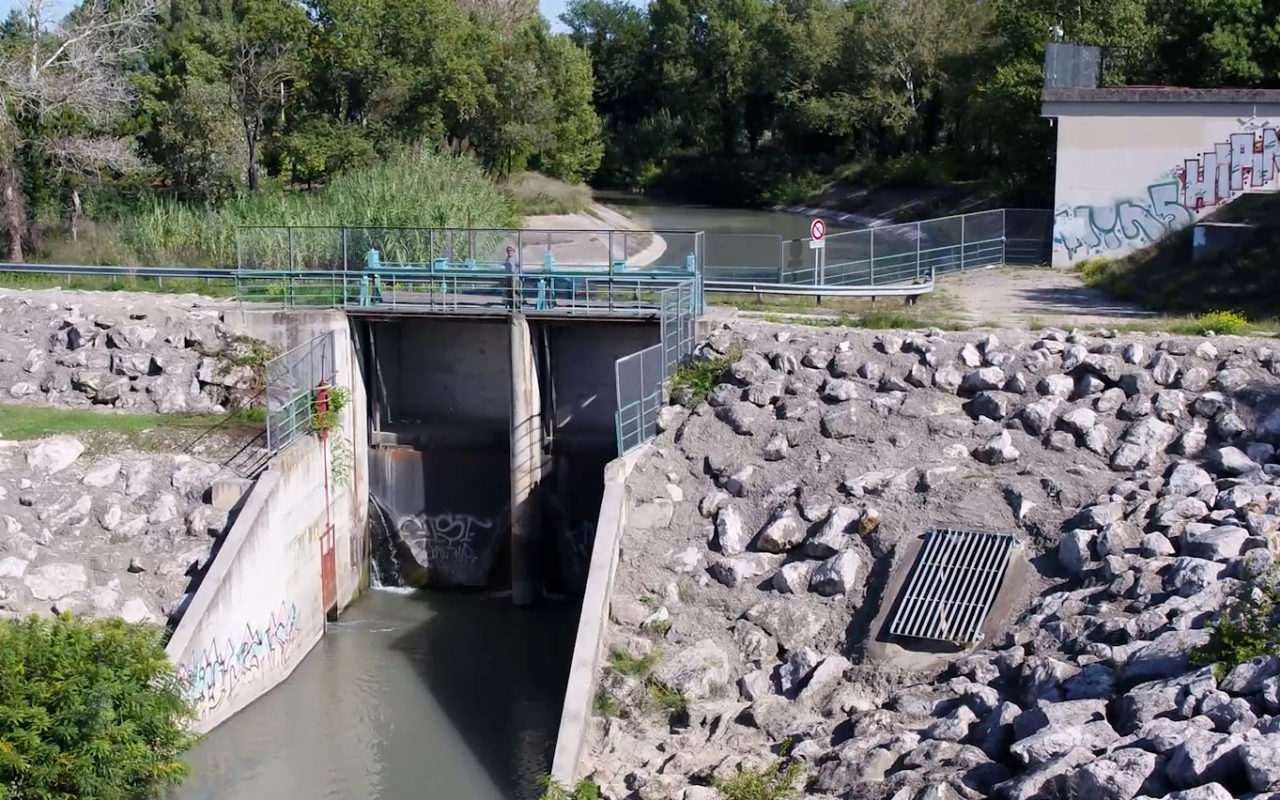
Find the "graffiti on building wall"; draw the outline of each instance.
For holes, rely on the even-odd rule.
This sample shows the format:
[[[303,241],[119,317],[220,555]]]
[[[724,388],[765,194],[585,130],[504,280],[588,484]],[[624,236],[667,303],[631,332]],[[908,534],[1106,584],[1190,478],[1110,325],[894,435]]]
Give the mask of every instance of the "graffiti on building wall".
[[[1200,216],[1246,192],[1275,188],[1280,170],[1280,137],[1271,121],[1238,120],[1242,129],[1195,158],[1187,158],[1146,188],[1146,197],[1122,199],[1110,204],[1065,206],[1055,210],[1054,246],[1065,251],[1070,260],[1133,250],[1154,243],[1169,233],[1192,223]]]
[[[1054,245],[1063,247],[1072,259],[1082,255],[1096,255],[1121,248],[1130,249],[1155,242],[1170,232],[1193,222],[1196,216],[1180,201],[1180,187],[1175,181],[1149,185],[1145,199],[1124,200],[1106,206],[1080,206],[1058,210],[1055,214]]]
[[[286,669],[289,655],[295,643],[300,615],[297,605],[282,602],[279,608],[271,612],[263,624],[256,627],[246,622],[244,632],[237,637],[229,636],[223,641],[215,639],[192,655],[190,660],[178,665],[176,672],[179,685],[186,698],[194,705],[199,718],[230,701],[242,689],[259,681],[264,675]]]
[[[1189,158],[1175,168],[1174,172],[1182,186],[1182,203],[1196,212],[1207,210],[1231,200],[1243,192],[1271,186],[1275,183],[1280,161],[1280,138],[1275,127],[1268,122],[1247,121],[1244,130],[1232,134],[1227,141],[1215,143],[1212,150],[1204,152],[1197,158]]]
[[[405,517],[397,528],[400,536],[421,563],[428,565],[431,570],[454,576],[457,581],[470,582],[475,575],[487,569],[486,556],[494,538],[495,524],[494,520],[463,513],[445,513]]]

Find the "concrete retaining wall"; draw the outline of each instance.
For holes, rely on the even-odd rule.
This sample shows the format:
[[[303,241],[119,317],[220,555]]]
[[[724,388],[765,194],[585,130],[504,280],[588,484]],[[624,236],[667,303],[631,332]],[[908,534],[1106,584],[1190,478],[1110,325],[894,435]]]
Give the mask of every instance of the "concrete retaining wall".
[[[1280,102],[1257,102],[1257,97],[1237,98],[1229,89],[1213,95],[1171,92],[1146,94],[1104,89],[1045,93],[1044,115],[1055,118],[1058,136],[1055,189],[1054,266],[1067,266],[1092,258],[1117,258],[1146,246],[1194,222],[1246,192],[1273,192],[1280,188]]]
[[[577,777],[581,755],[589,727],[607,628],[610,603],[623,534],[630,505],[626,482],[633,467],[649,450],[646,446],[611,462],[605,467],[605,486],[596,528],[588,580],[586,585],[552,767],[552,777],[564,784],[571,784]]]
[[[207,732],[287,677],[324,634],[325,614],[321,597],[320,539],[325,527],[324,452],[317,438],[306,436],[278,455],[250,490],[235,521],[165,650],[175,664],[185,695],[197,706],[197,731]]]
[[[338,472],[350,475],[345,486],[339,486],[334,501],[336,573],[338,609],[345,608],[368,587],[368,555],[370,545],[367,532],[369,481],[368,458],[369,447],[368,398],[347,316],[337,310],[293,311],[260,310],[248,308],[226,312],[226,322],[233,330],[265,341],[283,352],[327,331],[334,332],[337,383],[348,390],[350,399],[336,430],[330,434],[343,442],[333,448],[338,454]]]
[[[337,382],[350,390],[351,401],[340,425],[323,445],[316,436],[305,436],[275,456],[245,496],[232,526],[222,541],[165,650],[177,668],[181,688],[197,709],[196,731],[206,733],[289,676],[324,633],[327,612],[322,593],[322,538],[331,524],[334,540],[337,608],[346,607],[367,584],[367,550],[368,432],[365,394],[345,316],[339,312],[288,313],[248,310],[227,313],[227,322],[235,331],[260,338],[284,351],[326,330],[335,332]]]

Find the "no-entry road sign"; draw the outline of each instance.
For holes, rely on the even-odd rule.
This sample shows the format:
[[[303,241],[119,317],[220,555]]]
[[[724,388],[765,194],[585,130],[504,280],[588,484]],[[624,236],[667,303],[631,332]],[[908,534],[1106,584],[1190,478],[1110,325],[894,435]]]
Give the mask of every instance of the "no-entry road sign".
[[[810,229],[810,234],[811,238],[810,245],[810,249],[820,249],[825,247],[825,242],[824,240],[826,228],[824,221],[820,219],[815,219],[811,222]]]

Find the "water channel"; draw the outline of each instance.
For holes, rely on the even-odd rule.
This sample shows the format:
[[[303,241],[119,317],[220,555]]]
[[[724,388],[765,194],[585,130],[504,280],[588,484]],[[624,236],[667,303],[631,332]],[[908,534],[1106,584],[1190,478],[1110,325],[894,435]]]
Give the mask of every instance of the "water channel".
[[[552,600],[532,609],[517,609],[503,593],[412,592],[377,588],[353,604],[287,680],[213,731],[189,753],[194,775],[175,795],[175,800],[532,800],[538,796],[536,778],[549,771],[578,617],[574,600]],[[600,198],[659,229],[700,229],[712,233],[765,233],[791,238],[807,235],[808,219],[780,212],[665,205],[624,195]]]

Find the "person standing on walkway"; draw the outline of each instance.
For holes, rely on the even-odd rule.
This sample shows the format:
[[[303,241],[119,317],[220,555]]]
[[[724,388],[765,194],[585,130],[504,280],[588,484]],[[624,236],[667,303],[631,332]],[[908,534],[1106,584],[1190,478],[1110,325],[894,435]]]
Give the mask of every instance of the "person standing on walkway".
[[[508,245],[506,249],[506,257],[503,263],[503,268],[511,277],[510,282],[510,289],[509,306],[514,309],[519,307],[521,295],[520,278],[519,279],[520,264],[514,246]]]

